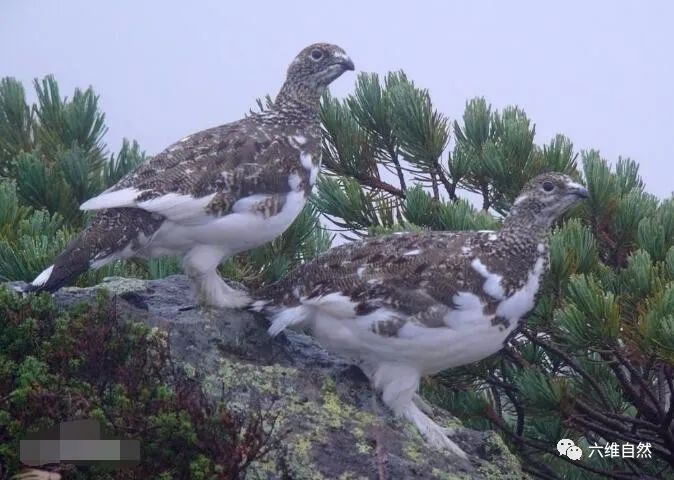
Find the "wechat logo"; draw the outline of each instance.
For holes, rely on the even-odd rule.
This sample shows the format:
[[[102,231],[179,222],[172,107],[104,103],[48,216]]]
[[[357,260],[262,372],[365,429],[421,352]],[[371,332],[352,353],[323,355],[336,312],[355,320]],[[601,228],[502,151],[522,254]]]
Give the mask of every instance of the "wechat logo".
[[[557,444],[557,449],[560,455],[565,455],[569,458],[574,461],[579,460],[582,456],[582,451],[572,440],[568,439],[560,439]]]

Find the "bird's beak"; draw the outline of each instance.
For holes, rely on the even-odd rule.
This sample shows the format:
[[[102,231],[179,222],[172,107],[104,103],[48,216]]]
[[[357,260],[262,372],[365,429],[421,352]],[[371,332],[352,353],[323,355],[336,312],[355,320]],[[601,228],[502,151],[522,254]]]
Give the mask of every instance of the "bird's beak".
[[[354,71],[355,67],[353,62],[347,54],[340,52],[335,53],[335,55],[337,59],[337,62],[345,71],[350,70]]]
[[[348,57],[346,57],[341,63],[342,65],[345,70],[351,70],[351,71],[355,70],[355,67],[353,61]]]
[[[581,198],[585,199],[589,197],[589,193],[587,189],[587,188],[580,184],[573,182],[572,182],[567,185],[569,192]]]

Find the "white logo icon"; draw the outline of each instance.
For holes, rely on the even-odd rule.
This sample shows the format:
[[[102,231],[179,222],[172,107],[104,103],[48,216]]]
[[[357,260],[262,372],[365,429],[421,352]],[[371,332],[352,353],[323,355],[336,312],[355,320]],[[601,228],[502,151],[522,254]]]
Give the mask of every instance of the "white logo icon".
[[[572,440],[568,439],[560,439],[557,444],[557,449],[560,455],[565,455],[574,461],[579,460],[582,456],[582,451]]]
[[[582,450],[577,446],[573,445],[567,449],[566,454],[570,459],[575,461],[580,459],[582,456]]]

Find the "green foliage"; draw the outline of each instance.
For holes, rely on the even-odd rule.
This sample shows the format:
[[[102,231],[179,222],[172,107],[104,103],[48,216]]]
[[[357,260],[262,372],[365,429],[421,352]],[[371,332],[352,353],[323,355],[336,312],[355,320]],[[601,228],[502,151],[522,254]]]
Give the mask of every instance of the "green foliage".
[[[453,202],[445,202],[436,200],[418,185],[408,190],[403,206],[403,210],[408,221],[415,225],[427,227],[434,230],[474,230],[493,229],[498,226],[498,222],[492,216],[476,210],[468,201],[463,199]]]
[[[82,222],[82,216],[78,209],[79,204],[104,189],[103,170],[109,160],[105,156],[105,145],[102,140],[107,129],[104,123],[104,115],[98,109],[98,98],[90,88],[83,92],[76,88],[72,99],[61,98],[58,86],[53,77],[47,76],[40,82],[34,82],[38,103],[32,107],[35,120],[33,127],[33,145],[26,155],[17,160],[15,173],[19,191],[24,201],[36,209],[46,208],[50,213],[59,213],[71,222]]]
[[[108,154],[103,138],[106,132],[105,116],[98,108],[98,97],[91,88],[85,90],[75,89],[72,98],[62,98],[56,80],[50,75],[40,81],[35,80],[34,85],[38,103],[31,105],[27,104],[23,86],[13,78],[5,78],[0,81],[0,176],[14,179],[22,203],[37,210],[46,210],[52,215],[58,213],[72,227],[81,228],[85,219],[78,205],[110,186],[145,159],[136,142],[130,143],[125,139],[118,155]]]
[[[668,443],[672,433],[672,373],[674,365],[673,311],[674,305],[672,266],[674,243],[671,234],[671,200],[660,201],[645,193],[634,162],[621,160],[612,171],[597,152],[584,153],[584,170],[591,198],[572,218],[553,232],[550,247],[550,274],[546,281],[543,295],[519,335],[510,339],[499,361],[487,359],[470,368],[472,388],[495,391],[485,415],[490,421],[490,428],[498,428],[523,457],[530,472],[542,478],[605,478],[615,474],[620,478],[672,478],[664,474],[672,465],[672,451]],[[561,461],[553,447],[560,438],[572,438],[581,446],[647,442],[652,445],[653,459],[602,459],[595,456],[573,464]],[[443,384],[455,388],[467,379],[465,370],[444,372],[440,378]],[[468,408],[459,415],[472,420],[473,412]]]
[[[34,81],[38,102],[32,106],[27,103],[23,86],[13,78],[5,78],[0,81],[0,178],[0,258],[0,279],[29,281],[47,266],[85,224],[86,220],[78,205],[110,186],[145,159],[136,142],[130,143],[125,139],[118,155],[108,155],[103,137],[107,129],[104,123],[104,114],[98,110],[98,97],[90,87],[84,91],[76,89],[71,99],[61,97],[58,86],[53,77],[47,76],[41,81]],[[156,268],[145,269],[134,264],[117,264],[87,275],[80,280],[83,284],[100,281],[104,275],[119,274],[148,276],[160,271]]]
[[[7,77],[0,80],[0,177],[8,176],[12,170],[12,161],[20,152],[29,151],[32,147],[32,141],[34,124],[32,111],[25,101],[25,92],[21,83],[12,78]]]
[[[354,93],[342,101],[326,96],[322,104],[321,116],[325,133],[323,159],[328,175],[319,183],[314,203],[341,230],[361,232],[370,228],[391,229],[398,223],[411,223],[437,229],[476,228],[491,228],[496,224],[492,217],[484,214],[491,210],[503,215],[525,182],[533,176],[544,171],[561,171],[578,176],[573,145],[566,137],[559,135],[541,148],[534,144],[535,128],[524,112],[516,107],[508,107],[501,111],[494,110],[482,97],[467,102],[462,124],[454,122],[455,142],[450,155],[444,156],[450,141],[450,121],[434,108],[428,91],[418,87],[402,72],[389,73],[382,82],[376,74],[360,74]],[[457,203],[461,189],[478,194],[482,197],[482,214],[466,204],[454,208],[446,202]],[[427,191],[429,198],[421,196]]]
[[[582,273],[590,273],[596,270],[599,261],[596,241],[589,228],[581,223],[578,219],[572,219],[563,226],[555,231],[551,237],[550,244],[550,270],[549,279],[553,284],[564,286],[571,274]]]
[[[107,470],[102,467],[63,465],[57,467],[65,480],[74,479],[188,478],[233,479],[243,478],[249,465],[264,458],[269,452],[280,447],[281,437],[274,430],[275,418],[251,403],[243,412],[231,411],[222,403],[214,403],[170,360],[166,334],[139,323],[128,323],[118,318],[112,301],[103,293],[94,305],[82,305],[70,311],[59,311],[48,295],[22,299],[5,288],[0,288],[0,463],[3,467],[0,478],[9,478],[20,470],[18,441],[29,433],[55,426],[61,422],[79,418],[96,418],[108,433],[119,438],[141,438],[141,464],[122,470]]]
[[[391,102],[391,115],[393,127],[399,140],[401,153],[411,162],[418,166],[423,166],[432,170],[435,168],[437,159],[443,154],[449,138],[448,121],[441,113],[434,109],[428,91],[424,89],[419,89],[402,73],[389,76],[388,82],[388,91]]]
[[[45,267],[66,245],[72,234],[64,225],[64,221],[59,214],[51,215],[44,211],[35,211],[28,207],[21,206],[16,193],[15,183],[7,181],[0,181],[0,233],[0,280],[31,279]]]
[[[122,179],[126,174],[134,169],[146,160],[145,153],[140,150],[140,146],[135,140],[130,144],[127,139],[123,139],[123,144],[117,156],[111,154],[109,162],[104,164],[103,175],[103,182],[106,187],[112,186]]]
[[[320,194],[313,199],[313,203],[320,211],[329,216],[332,221],[336,225],[345,229],[357,230],[379,225],[386,226],[385,218],[380,218],[380,212],[385,211],[387,206],[385,196],[363,190],[357,181],[348,177],[323,177],[318,180],[317,188]]]

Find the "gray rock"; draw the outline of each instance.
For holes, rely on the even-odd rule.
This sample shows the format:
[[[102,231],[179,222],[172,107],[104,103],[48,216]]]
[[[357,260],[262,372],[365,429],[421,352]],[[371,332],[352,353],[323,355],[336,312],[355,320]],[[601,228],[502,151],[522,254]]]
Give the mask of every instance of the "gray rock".
[[[109,278],[96,288],[65,288],[55,294],[57,303],[65,307],[94,300],[97,288],[105,288],[116,296],[118,312],[135,321],[140,321],[167,331],[173,358],[188,372],[201,379],[207,392],[215,398],[225,398],[230,408],[244,408],[254,401],[279,415],[279,428],[285,432],[283,452],[252,465],[250,478],[303,480],[308,479],[526,479],[517,460],[494,432],[481,432],[465,428],[447,413],[436,409],[433,418],[457,429],[453,438],[470,457],[468,462],[428,447],[412,425],[396,418],[381,404],[360,371],[328,353],[305,335],[293,331],[272,340],[266,333],[267,322],[263,317],[244,311],[188,309],[193,297],[185,276],[174,276],[162,280],[146,281],[122,278]],[[286,476],[279,475],[285,469]]]

